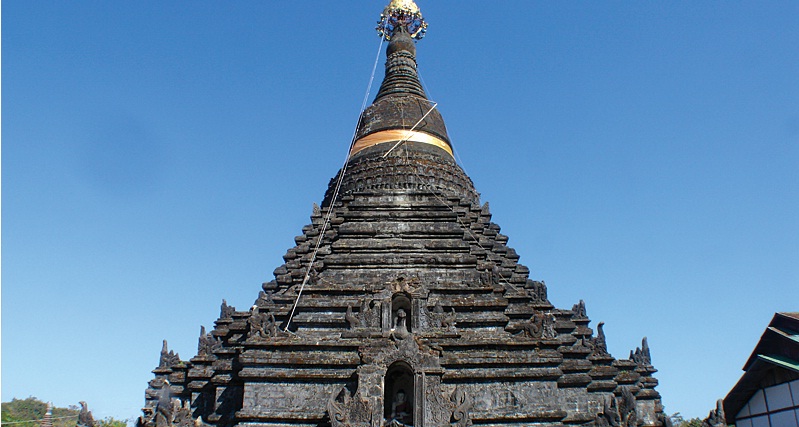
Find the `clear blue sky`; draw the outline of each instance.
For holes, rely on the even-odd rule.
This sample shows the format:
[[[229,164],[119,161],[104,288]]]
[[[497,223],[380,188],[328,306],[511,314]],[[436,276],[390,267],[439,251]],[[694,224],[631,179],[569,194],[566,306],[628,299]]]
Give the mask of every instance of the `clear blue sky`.
[[[33,395],[63,406],[86,400],[97,417],[137,417],[163,338],[186,360],[195,354],[200,325],[213,326],[222,298],[241,309],[251,305],[293,241],[344,159],[380,41],[373,28],[386,1],[3,1],[2,15],[2,400]],[[648,335],[666,412],[702,417],[739,379],[741,368],[774,312],[799,309],[799,2],[617,1],[418,1],[431,27],[417,48],[420,71],[431,98],[439,103],[460,161],[534,278],[546,281],[552,303],[565,309],[584,298],[593,326],[604,320],[611,354],[622,359]],[[372,97],[382,77],[382,56]]]

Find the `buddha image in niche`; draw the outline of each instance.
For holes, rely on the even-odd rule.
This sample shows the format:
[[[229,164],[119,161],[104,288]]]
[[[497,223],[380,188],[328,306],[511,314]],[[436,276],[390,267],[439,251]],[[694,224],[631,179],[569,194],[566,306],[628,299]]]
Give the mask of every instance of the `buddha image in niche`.
[[[397,422],[402,425],[411,425],[413,421],[412,409],[410,404],[407,400],[405,390],[401,389],[396,392],[394,400],[392,404],[391,417],[392,424],[396,425],[398,424],[392,422]]]

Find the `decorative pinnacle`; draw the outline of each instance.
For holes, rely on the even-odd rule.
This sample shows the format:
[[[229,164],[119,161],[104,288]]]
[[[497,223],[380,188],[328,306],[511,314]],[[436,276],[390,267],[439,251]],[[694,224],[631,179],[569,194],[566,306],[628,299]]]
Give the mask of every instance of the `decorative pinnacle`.
[[[376,29],[379,36],[385,38],[386,41],[390,41],[398,27],[403,27],[412,38],[418,40],[422,39],[425,35],[428,24],[424,21],[420,10],[413,0],[392,0],[382,13]]]

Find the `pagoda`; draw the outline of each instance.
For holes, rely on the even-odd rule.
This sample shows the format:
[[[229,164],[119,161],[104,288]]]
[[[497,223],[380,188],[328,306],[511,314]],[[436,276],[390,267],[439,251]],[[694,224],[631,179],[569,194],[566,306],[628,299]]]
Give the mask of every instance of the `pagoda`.
[[[498,225],[492,222],[488,204],[482,204],[471,180],[456,163],[444,120],[418,80],[415,42],[424,36],[427,26],[417,5],[411,0],[393,0],[383,12],[377,30],[387,43],[385,77],[372,104],[361,113],[346,165],[331,180],[320,206],[314,205],[310,224],[304,227],[271,280],[264,285],[252,307],[241,311],[224,303],[211,332],[201,328],[197,356],[184,361],[164,344],[154,379],[150,381],[138,427],[196,426],[207,425],[222,427],[333,426],[381,427],[386,426],[667,426],[646,341],[627,358],[613,358],[608,352],[601,322],[592,330],[583,300],[569,308],[556,308],[549,302],[545,283],[533,280]]]

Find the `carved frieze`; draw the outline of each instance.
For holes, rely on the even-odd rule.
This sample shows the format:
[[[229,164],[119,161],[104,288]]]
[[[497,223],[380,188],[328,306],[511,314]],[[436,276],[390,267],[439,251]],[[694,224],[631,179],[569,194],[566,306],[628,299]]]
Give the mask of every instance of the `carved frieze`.
[[[230,306],[227,304],[225,299],[223,299],[222,302],[220,310],[220,319],[227,319],[232,318],[232,316],[235,311],[235,307]]]
[[[620,426],[623,427],[636,427],[640,425],[636,410],[636,399],[632,392],[631,387],[623,387],[621,395],[619,398],[618,407],[621,421]]]
[[[159,368],[167,368],[171,367],[180,363],[180,359],[178,354],[173,351],[168,350],[167,340],[163,340],[162,349],[160,354],[159,363]]]
[[[492,263],[488,263],[488,267],[483,271],[480,272],[480,284],[483,286],[496,286],[500,285],[501,277],[499,274],[499,269],[496,265]]]
[[[348,388],[345,386],[332,394],[330,399],[328,400],[326,410],[332,427],[373,427],[375,423],[374,417],[376,410],[375,400],[363,396],[360,389],[353,396]]]
[[[200,336],[199,339],[197,356],[212,356],[214,351],[222,347],[222,341],[218,338],[209,333],[206,333],[205,327],[201,326]]]
[[[361,302],[359,311],[354,314],[352,305],[348,305],[345,315],[345,319],[347,322],[350,330],[354,332],[356,336],[367,336],[371,333],[375,333],[381,330],[383,306],[381,300],[373,300],[365,297]]]
[[[458,386],[453,392],[451,396],[452,408],[451,427],[468,427],[472,425],[470,414],[473,404],[471,397],[467,392],[464,387]]]
[[[274,296],[274,291],[270,289],[266,290],[263,290],[259,292],[259,294],[258,298],[256,302],[256,305],[261,305],[272,304],[274,303],[273,294]]]
[[[88,409],[87,403],[84,401],[79,401],[81,408],[78,417],[77,423],[77,427],[95,427],[95,422],[92,413]],[[48,411],[51,409],[48,405]]]
[[[269,311],[270,310],[263,311],[257,306],[253,306],[247,322],[249,328],[248,335],[248,339],[261,340],[277,337],[279,332],[274,314]]]
[[[588,319],[585,303],[583,300],[581,300],[571,308],[574,314],[573,317],[576,320],[581,320]]]
[[[439,301],[437,301],[433,309],[428,311],[428,317],[430,320],[430,324],[431,328],[444,329],[451,331],[455,331],[455,325],[456,313],[454,307],[450,307],[451,312],[445,312]]]
[[[713,410],[711,410],[707,418],[702,421],[702,427],[727,427],[726,417],[723,404],[723,399],[719,399],[716,404],[716,408]]]
[[[451,419],[452,409],[452,405],[450,399],[446,397],[444,392],[441,386],[440,377],[436,376],[427,376],[425,380],[425,403],[424,407],[425,411],[424,417],[425,425],[442,426],[448,425]]]
[[[165,380],[160,389],[157,390],[157,399],[153,407],[145,408],[144,414],[138,418],[136,425],[139,427],[199,427],[205,425],[200,419],[195,419],[192,415],[190,401],[187,399],[183,400],[173,396],[170,383]]]
[[[527,336],[534,339],[552,339],[557,338],[557,333],[555,330],[555,317],[550,313],[536,311],[527,322],[522,325],[522,332]]]
[[[561,405],[565,401],[569,401],[572,408],[589,406],[588,400],[578,395],[565,393],[574,393],[570,391],[565,392],[558,388],[557,382],[539,381],[499,381],[495,382],[466,384],[461,385],[469,395],[473,403],[470,412],[470,419],[493,419],[504,416],[515,417],[521,414],[539,417],[543,420],[550,420],[563,418],[567,413]]]
[[[637,348],[633,351],[630,352],[630,359],[640,366],[646,366],[651,365],[651,357],[650,350],[648,344],[647,338],[645,336],[642,340],[642,346]]]
[[[533,303],[548,303],[547,287],[543,281],[534,281],[528,279],[525,288],[531,298]]]
[[[402,274],[387,284],[387,288],[392,294],[401,293],[405,293],[409,295],[416,295],[422,289],[421,280],[417,277],[407,277]]]
[[[269,410],[277,412],[304,414],[320,413],[327,404],[332,392],[340,390],[341,385],[305,382],[270,382],[268,383],[251,383],[244,386],[243,399],[246,408],[245,415],[250,416]]]
[[[596,417],[588,426],[591,427],[621,427],[621,417],[615,396],[611,394],[603,395],[601,411],[598,413]]]
[[[597,336],[591,339],[591,345],[593,349],[592,356],[597,357],[605,357],[610,356],[607,348],[607,344],[605,334],[603,328],[605,322],[600,322],[597,326]]]

